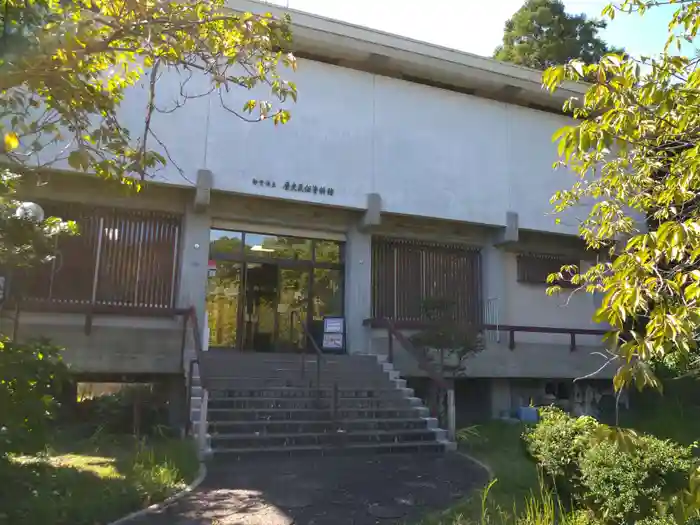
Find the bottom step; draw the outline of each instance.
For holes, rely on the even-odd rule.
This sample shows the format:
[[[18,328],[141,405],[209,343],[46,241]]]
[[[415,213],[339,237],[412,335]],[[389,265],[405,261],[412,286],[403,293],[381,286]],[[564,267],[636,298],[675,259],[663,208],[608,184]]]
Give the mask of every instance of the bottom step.
[[[297,446],[275,447],[245,448],[213,448],[213,455],[217,457],[224,457],[249,456],[259,454],[270,454],[298,456],[303,455],[334,455],[411,453],[445,453],[448,443],[432,441],[433,442],[357,444],[336,447],[330,446]]]

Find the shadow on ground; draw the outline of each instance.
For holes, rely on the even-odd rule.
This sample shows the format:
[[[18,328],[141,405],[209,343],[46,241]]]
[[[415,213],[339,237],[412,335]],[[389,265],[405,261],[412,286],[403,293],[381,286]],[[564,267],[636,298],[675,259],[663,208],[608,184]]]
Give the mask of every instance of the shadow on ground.
[[[485,484],[488,476],[482,468],[459,454],[448,454],[439,456],[423,455],[356,456],[344,457],[250,458],[235,462],[224,462],[215,458],[205,482],[197,491],[164,511],[148,515],[133,521],[131,525],[367,525],[415,522],[432,511],[446,508]]]

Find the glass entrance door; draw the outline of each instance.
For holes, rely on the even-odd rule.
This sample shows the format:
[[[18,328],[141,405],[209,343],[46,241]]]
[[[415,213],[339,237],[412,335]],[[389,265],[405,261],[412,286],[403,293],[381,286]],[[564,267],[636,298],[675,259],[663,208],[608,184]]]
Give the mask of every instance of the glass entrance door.
[[[280,289],[279,300],[277,309],[278,321],[277,351],[293,351],[298,348],[298,344],[304,337],[302,325],[307,323],[307,317],[310,281],[310,270],[280,268]]]
[[[274,352],[277,318],[276,311],[279,288],[278,268],[276,264],[264,263],[260,264],[247,262],[244,298],[244,327],[242,348],[260,352]]]
[[[209,259],[209,280],[207,292],[207,305],[210,346],[260,352],[281,352],[296,351],[299,343],[304,337],[304,325],[317,340],[322,333],[324,316],[343,316],[344,268],[344,247],[342,242],[254,233],[212,230],[210,236]]]

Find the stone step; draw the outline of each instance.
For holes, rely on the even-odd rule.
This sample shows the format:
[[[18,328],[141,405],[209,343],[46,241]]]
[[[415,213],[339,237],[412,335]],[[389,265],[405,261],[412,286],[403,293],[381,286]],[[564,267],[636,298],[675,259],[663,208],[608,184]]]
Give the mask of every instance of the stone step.
[[[208,384],[209,390],[217,390],[264,389],[280,387],[317,388],[316,378],[278,378],[211,378]],[[405,380],[392,380],[388,376],[380,377],[367,377],[362,376],[338,379],[321,377],[321,388],[332,388],[337,384],[339,388],[346,389],[366,390],[385,389],[395,387],[401,388],[405,386]]]
[[[209,399],[232,398],[245,397],[243,398],[263,397],[284,398],[313,397],[332,398],[334,394],[334,389],[326,387],[321,389],[311,388],[287,387],[268,387],[263,389],[257,388],[253,388],[243,389],[235,388],[227,390],[211,390]],[[404,388],[400,389],[394,388],[371,389],[355,388],[338,388],[337,392],[338,398],[379,398],[383,399],[397,397],[395,398],[414,397],[414,390],[409,388]]]
[[[302,354],[300,351],[279,353],[244,352],[227,350],[210,349],[202,356],[206,359],[213,360],[228,360],[232,362],[248,362],[265,363],[292,362],[297,363],[301,361],[303,354],[305,360],[311,362],[315,362],[317,358],[315,351],[307,351]],[[369,354],[340,354],[324,353],[321,360],[325,363],[333,363],[348,364],[364,362],[376,363],[378,360],[377,356]]]
[[[436,442],[436,432],[428,429],[416,429],[418,430],[386,431],[352,432],[340,431],[329,433],[301,433],[279,434],[212,434],[212,448],[215,452],[218,448],[249,448],[299,446],[338,446],[354,444],[372,444],[426,442]]]
[[[278,455],[301,456],[306,455],[310,456],[325,455],[346,455],[389,454],[393,453],[402,454],[420,453],[431,454],[440,454],[445,452],[446,444],[441,442],[434,441],[430,442],[388,443],[357,444],[337,446],[323,446],[319,445],[309,446],[270,447],[248,448],[223,448],[213,449],[213,454],[218,457],[234,458],[241,456],[267,455],[274,454]]]
[[[214,370],[210,370],[208,376],[212,378],[222,377],[226,378],[245,377],[262,377],[275,376],[301,378],[308,377],[315,378],[318,372],[316,365],[302,369],[298,367],[258,366],[232,367],[218,367]],[[381,375],[390,373],[393,369],[388,365],[383,365],[375,364],[371,366],[364,366],[360,368],[350,367],[321,368],[321,376],[336,377],[342,377],[357,376],[362,374]],[[192,384],[197,384],[199,376],[195,376],[195,380]]]
[[[209,401],[216,407],[216,401],[223,400],[235,400],[243,398],[251,399],[280,400],[312,400],[317,401],[319,393],[321,401],[327,405],[332,402],[333,389],[328,388],[320,390],[282,387],[259,390],[246,390],[214,391],[210,392]],[[413,397],[414,390],[409,388],[394,389],[361,390],[353,389],[338,389],[337,393],[340,405],[344,406],[344,400],[404,400],[408,399],[411,406],[420,406],[420,399]],[[190,406],[193,418],[198,418],[198,410],[201,405],[201,389],[197,392],[193,392]]]
[[[313,358],[302,361],[299,357],[292,360],[241,360],[236,358],[228,359],[208,359],[208,363],[222,364],[222,365],[232,369],[244,369],[267,368],[281,369],[300,370],[303,364],[306,369],[317,367],[317,360]],[[334,361],[327,359],[321,359],[320,363],[323,370],[344,370],[381,368],[382,363],[375,359],[361,360],[352,360]]]
[[[230,373],[222,372],[210,375],[210,380],[215,381],[223,379],[233,382],[244,380],[248,381],[257,380],[261,382],[268,382],[272,380],[277,380],[290,381],[294,384],[316,384],[317,377],[314,371],[303,376],[297,371],[286,372],[288,371],[261,370],[248,373]],[[322,374],[320,378],[323,384],[333,385],[335,381],[347,384],[352,384],[358,382],[365,384],[369,382],[378,383],[384,382],[390,379],[396,374],[375,370],[376,371],[331,373]]]
[[[323,420],[332,421],[334,415],[331,410],[307,409],[210,409],[208,411],[208,422],[229,421],[251,421],[262,420],[269,421],[276,420],[297,421]],[[424,407],[395,408],[356,409],[340,409],[336,412],[335,419],[339,420],[350,419],[383,419],[396,418],[403,419],[419,417],[428,417],[428,409]]]
[[[310,397],[276,398],[254,397],[249,398],[239,397],[232,398],[209,398],[209,409],[309,409],[318,408],[332,410],[334,402],[333,398],[327,397]],[[337,408],[343,409],[403,408],[422,405],[419,398],[396,398],[337,398]]]
[[[213,454],[229,457],[260,454],[330,454],[408,452],[442,453],[446,449],[446,431],[437,428],[437,420],[429,417],[429,413],[391,364],[372,356],[327,356],[321,362],[321,385],[317,384],[317,358],[312,355],[304,357],[303,375],[301,355],[281,354],[228,353],[224,351],[213,351],[202,360],[209,397],[207,409],[207,431],[210,435]],[[191,418],[198,421],[204,391],[197,373],[192,380]]]
[[[204,371],[210,375],[216,375],[221,374],[225,375],[236,374],[242,375],[264,371],[275,371],[301,374],[302,370],[306,373],[318,370],[317,360],[303,361],[303,367],[300,360],[287,362],[273,361],[268,362],[254,361],[247,362],[234,359],[207,359],[203,366]],[[359,373],[377,370],[384,370],[385,366],[391,368],[390,366],[381,364],[377,361],[341,362],[329,362],[321,360],[321,373],[355,372]]]
[[[437,420],[433,418],[409,418],[407,419],[372,419],[342,420],[337,422],[327,421],[224,421],[210,423],[209,428],[212,433],[229,434],[239,433],[244,434],[257,434],[316,433],[336,432],[339,428],[351,432],[433,429],[437,427]]]
[[[220,360],[209,360],[206,365],[209,376],[242,376],[273,371],[302,375],[301,361],[285,362],[266,362],[260,361],[240,362],[233,360],[224,361]],[[326,374],[341,373],[360,373],[393,370],[393,365],[386,363],[381,363],[375,359],[356,362],[349,361],[341,362],[321,362],[321,372]],[[304,361],[303,370],[305,374],[316,373],[318,364],[314,361]],[[197,371],[195,377],[200,376]]]

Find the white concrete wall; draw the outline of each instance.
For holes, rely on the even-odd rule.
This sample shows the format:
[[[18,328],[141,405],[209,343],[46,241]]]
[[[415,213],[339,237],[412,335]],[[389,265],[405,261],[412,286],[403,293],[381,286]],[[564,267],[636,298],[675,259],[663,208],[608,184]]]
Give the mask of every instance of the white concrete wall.
[[[505,281],[506,295],[503,300],[501,324],[527,326],[588,329],[604,329],[591,320],[598,306],[594,296],[583,291],[574,292],[570,289],[563,289],[557,294],[550,296],[545,293],[549,285],[545,284],[522,283],[517,281],[517,254],[502,252],[503,268],[505,272]],[[516,342],[544,342],[554,344],[569,344],[570,336],[565,334],[516,333]],[[577,345],[594,345],[600,343],[600,337],[576,335]],[[502,338],[507,339],[506,335],[502,333]]]
[[[575,233],[575,219],[563,217],[563,225],[555,225],[549,200],[554,191],[570,186],[571,175],[564,171],[553,171],[552,164],[556,159],[556,148],[551,139],[553,132],[569,122],[565,117],[412,83],[302,59],[297,72],[285,76],[297,82],[300,98],[296,105],[289,104],[293,119],[282,127],[268,122],[248,124],[222,108],[218,96],[193,100],[171,114],[156,114],[152,126],[168,145],[170,155],[184,171],[184,177],[170,164],[156,179],[187,186],[199,167],[213,170],[217,190],[361,209],[366,206],[366,193],[380,192],[386,212],[504,226],[507,210],[519,212],[520,228]],[[125,111],[126,119],[136,131],[142,126],[145,103],[144,93],[132,92]],[[334,197],[283,191],[285,181],[335,188]],[[178,83],[174,75],[161,77],[159,105],[168,107],[177,97]],[[224,99],[231,108],[240,109],[246,99],[266,95],[234,88]],[[201,79],[194,79],[186,89],[193,94],[206,88]],[[274,181],[276,188],[253,186],[253,178]]]

